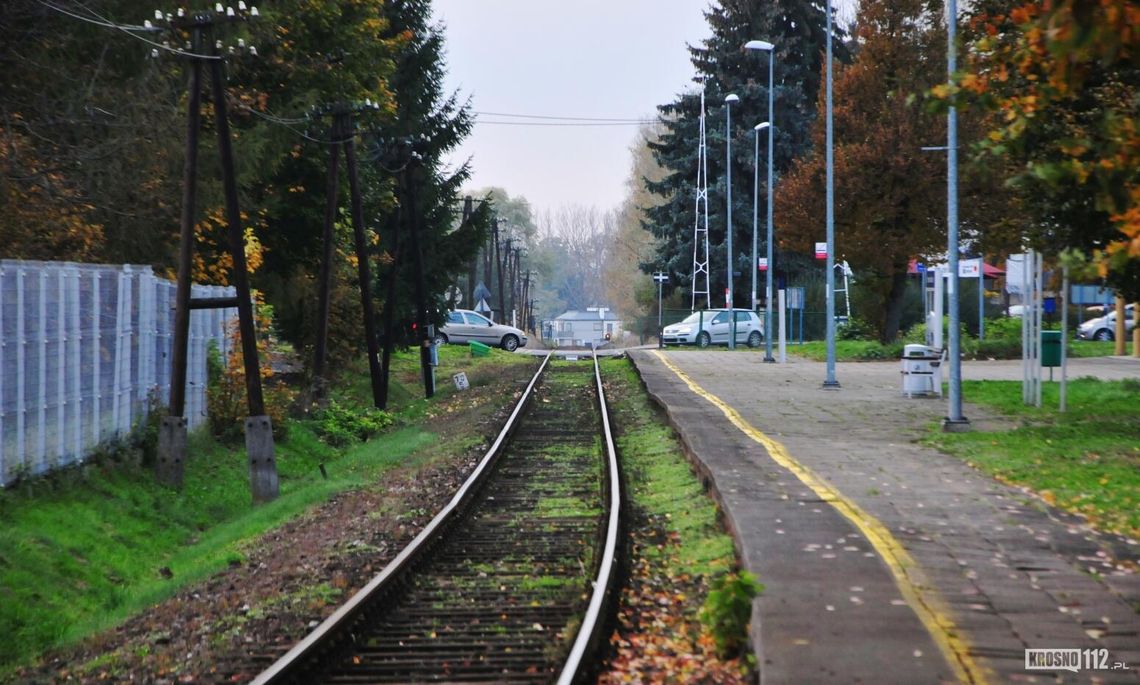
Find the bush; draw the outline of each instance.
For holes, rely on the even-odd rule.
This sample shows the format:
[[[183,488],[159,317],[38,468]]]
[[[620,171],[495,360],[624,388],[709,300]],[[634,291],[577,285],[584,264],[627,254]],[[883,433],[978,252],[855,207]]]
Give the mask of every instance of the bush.
[[[1020,355],[1020,342],[1022,334],[1022,322],[1020,318],[1008,317],[1002,317],[994,319],[988,319],[985,323],[985,327],[984,334],[987,342],[992,339],[1009,340],[1014,340],[1018,342]]]
[[[874,327],[861,317],[856,316],[851,318],[847,323],[838,328],[838,339],[843,340],[872,340],[876,339],[876,333]]]
[[[712,637],[719,656],[729,658],[739,653],[746,640],[752,607],[752,599],[763,590],[763,585],[757,582],[756,577],[748,571],[742,571],[738,573],[726,573],[713,580],[710,590],[699,616],[706,633]]]
[[[373,408],[354,408],[331,401],[328,407],[319,413],[316,419],[315,430],[323,441],[334,447],[342,447],[357,441],[364,441],[393,424],[393,417],[387,412]]]
[[[248,416],[248,408],[244,368],[240,346],[240,338],[235,331],[232,337],[233,350],[227,361],[223,358],[215,343],[211,341],[207,353],[207,421],[210,432],[221,442],[232,444],[243,440],[245,420]],[[287,431],[287,418],[296,396],[296,392],[283,384],[271,384],[266,382],[272,375],[265,352],[261,351],[262,366],[261,371],[264,409],[271,422],[275,440],[283,440]]]

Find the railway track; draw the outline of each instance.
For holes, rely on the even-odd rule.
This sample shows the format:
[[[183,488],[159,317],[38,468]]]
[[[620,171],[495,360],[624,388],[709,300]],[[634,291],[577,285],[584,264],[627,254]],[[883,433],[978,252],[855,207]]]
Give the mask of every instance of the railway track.
[[[579,678],[604,626],[606,605],[615,574],[620,505],[617,465],[597,362],[553,362],[549,354],[521,397],[501,433],[455,497],[376,578],[254,681],[258,685],[282,683],[503,682],[573,682]]]

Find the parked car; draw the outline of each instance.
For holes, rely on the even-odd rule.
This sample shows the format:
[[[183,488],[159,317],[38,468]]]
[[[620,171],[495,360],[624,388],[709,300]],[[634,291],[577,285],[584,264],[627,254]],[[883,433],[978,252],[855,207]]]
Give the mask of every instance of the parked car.
[[[1116,310],[1112,310],[1106,315],[1091,319],[1079,325],[1077,335],[1078,339],[1109,341],[1114,340],[1116,328]],[[1136,326],[1137,321],[1136,316],[1135,303],[1126,305],[1125,312],[1125,324],[1127,332],[1131,332]]]
[[[500,347],[509,352],[527,344],[527,336],[523,331],[512,326],[495,323],[475,311],[457,309],[449,313],[446,323],[438,329],[434,339],[435,344],[479,342],[493,347]]]
[[[703,348],[713,344],[727,344],[731,334],[732,318],[733,314],[727,308],[695,311],[680,322],[664,327],[662,334],[662,342],[667,345],[674,344],[693,344]],[[759,347],[764,339],[763,323],[755,312],[744,309],[735,309],[736,327],[736,344],[745,344],[753,348]]]

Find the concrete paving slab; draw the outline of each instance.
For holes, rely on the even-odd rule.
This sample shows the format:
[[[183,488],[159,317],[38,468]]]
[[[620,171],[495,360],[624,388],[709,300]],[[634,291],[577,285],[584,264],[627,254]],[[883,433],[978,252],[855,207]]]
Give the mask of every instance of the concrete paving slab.
[[[1094,619],[1081,610],[1112,614],[1112,626],[1124,636],[1140,634],[1140,590],[1122,561],[1140,561],[1140,543],[1090,530],[1078,518],[1055,511],[1017,489],[1001,485],[962,462],[915,443],[945,415],[946,401],[903,398],[898,363],[838,364],[839,390],[822,390],[823,363],[763,364],[762,355],[741,351],[635,351],[631,355],[650,393],[665,407],[697,467],[718,498],[747,568],[757,573],[767,589],[754,605],[752,637],[764,682],[1035,682],[1140,682],[1137,662],[1125,670],[1062,672],[1056,676],[1025,670],[1021,649],[1068,647],[1124,649],[1118,640],[1098,640],[1085,629]],[[1072,360],[1069,376],[1140,377],[1140,359]],[[1021,379],[1019,362],[964,363],[965,378]],[[880,524],[883,539],[871,545],[853,510]],[[815,477],[838,495],[823,498],[802,479]],[[967,416],[999,425],[1003,422],[967,405]],[[1103,573],[1089,574],[1089,559],[1108,559]],[[913,560],[914,567],[901,570],[894,554]],[[723,404],[698,394],[681,375]],[[776,463],[772,449],[792,460]]]

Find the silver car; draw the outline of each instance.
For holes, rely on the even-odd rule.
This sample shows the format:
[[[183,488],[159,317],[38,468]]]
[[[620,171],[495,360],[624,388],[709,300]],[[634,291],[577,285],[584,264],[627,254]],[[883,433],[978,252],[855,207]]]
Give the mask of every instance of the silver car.
[[[434,339],[436,344],[477,342],[509,351],[513,351],[527,343],[527,336],[523,331],[512,326],[495,323],[475,311],[458,309],[449,312],[446,323],[438,329]]]
[[[726,309],[712,309],[693,312],[680,322],[664,327],[662,334],[662,342],[667,345],[672,344],[693,344],[703,348],[713,344],[727,344],[731,333],[733,312],[736,320],[736,345],[746,344],[753,348],[759,347],[764,339],[763,323],[755,312],[744,309],[737,309],[730,311]]]
[[[1077,337],[1084,340],[1093,340],[1110,341],[1114,339],[1116,328],[1116,313],[1114,309],[1104,316],[1088,320],[1078,326]],[[1135,328],[1137,321],[1134,303],[1125,305],[1125,318],[1126,332],[1130,332]]]

